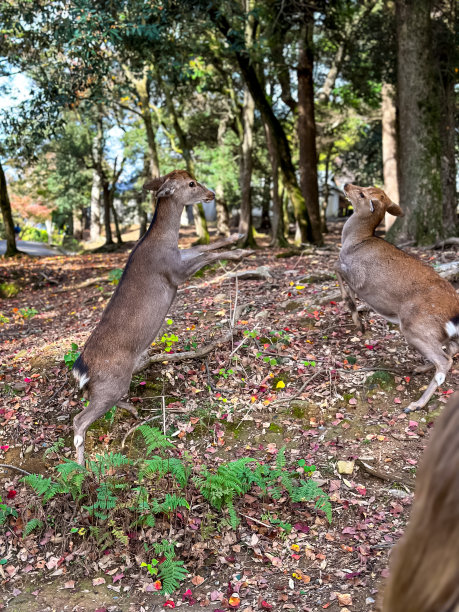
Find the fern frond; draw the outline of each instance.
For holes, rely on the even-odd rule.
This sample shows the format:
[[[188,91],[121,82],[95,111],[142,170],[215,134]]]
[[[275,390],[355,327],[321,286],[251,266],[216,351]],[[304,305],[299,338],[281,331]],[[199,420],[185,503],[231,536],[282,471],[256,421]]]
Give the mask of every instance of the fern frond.
[[[51,480],[51,478],[45,478],[41,475],[31,474],[24,477],[22,480],[34,490],[42,499],[42,503],[44,504],[58,494],[63,493],[68,493],[68,487],[63,483],[56,483]]]
[[[314,480],[310,479],[306,481],[302,480],[299,487],[294,487],[291,494],[291,498],[293,502],[311,501],[315,501],[315,507],[323,511],[326,515],[329,522],[331,523],[332,517],[332,508],[329,497],[326,493],[323,492]]]
[[[185,507],[189,510],[189,505],[187,501],[183,497],[178,497],[174,494],[167,493],[164,500],[159,506],[161,511],[165,513],[169,513],[175,511],[179,507]]]
[[[69,479],[71,474],[76,473],[82,473],[87,476],[88,472],[85,467],[72,460],[64,459],[65,462],[56,466],[56,469],[63,478]]]
[[[161,594],[172,594],[180,587],[180,583],[185,579],[188,573],[184,566],[183,561],[179,561],[166,556],[166,559],[160,566],[158,577],[161,580],[162,586]]]
[[[23,537],[26,537],[31,534],[34,530],[39,529],[41,529],[44,525],[43,521],[40,520],[36,518],[34,518],[27,522],[27,523],[24,528],[23,533]]]
[[[118,468],[125,465],[132,464],[132,461],[124,455],[120,453],[115,453],[109,452],[102,455],[96,455],[95,460],[91,460],[88,462],[90,471],[97,477],[100,478],[108,474],[110,470]]]
[[[278,452],[277,454],[275,463],[277,468],[280,469],[284,468],[286,464],[286,460],[285,456],[286,446],[283,446]]]
[[[239,524],[241,522],[240,521],[237,515],[232,501],[230,500],[228,503],[228,512],[229,514],[231,527],[235,530]]]
[[[44,457],[47,457],[49,454],[56,453],[60,450],[59,449],[65,446],[65,440],[62,438],[58,438],[58,440],[50,447],[46,449],[44,453]]]
[[[160,449],[173,448],[173,445],[159,429],[151,427],[148,425],[143,425],[138,428],[139,432],[143,435],[147,449],[147,455],[149,455],[156,450]]]
[[[179,459],[173,457],[171,458],[164,459],[158,456],[155,456],[144,462],[139,472],[139,479],[141,480],[146,476],[158,476],[160,479],[168,473],[172,474],[179,484],[183,487],[185,487],[190,474],[190,468]]]

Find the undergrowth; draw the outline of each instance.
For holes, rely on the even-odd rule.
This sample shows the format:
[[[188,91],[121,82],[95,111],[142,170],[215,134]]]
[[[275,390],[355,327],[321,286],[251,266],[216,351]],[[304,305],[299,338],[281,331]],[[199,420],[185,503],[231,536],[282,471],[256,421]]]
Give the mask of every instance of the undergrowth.
[[[237,500],[251,490],[266,499],[276,500],[283,496],[295,503],[310,502],[331,521],[331,506],[329,498],[310,477],[315,468],[300,461],[295,469],[288,470],[284,447],[279,451],[273,465],[261,463],[252,458],[244,458],[221,464],[216,470],[207,466],[194,467],[188,458],[179,457],[174,445],[157,429],[144,425],[138,428],[145,445],[145,456],[140,459],[132,459],[121,453],[107,452],[87,461],[85,467],[67,458],[57,466],[53,478],[35,474],[27,475],[21,480],[34,492],[29,498],[27,513],[29,519],[23,529],[23,538],[43,531],[59,522],[59,529],[65,538],[81,538],[83,544],[101,551],[114,547],[130,548],[133,540],[143,542],[145,563],[140,564],[158,578],[162,593],[173,593],[187,574],[183,561],[176,558],[173,544],[166,540],[148,545],[145,536],[147,532],[160,534],[177,519],[186,525],[191,510],[190,502],[200,496],[220,514],[222,522],[236,529],[240,521],[237,508]],[[0,504],[0,523],[7,523],[12,513],[5,504]],[[58,454],[63,443],[59,440],[48,452]]]

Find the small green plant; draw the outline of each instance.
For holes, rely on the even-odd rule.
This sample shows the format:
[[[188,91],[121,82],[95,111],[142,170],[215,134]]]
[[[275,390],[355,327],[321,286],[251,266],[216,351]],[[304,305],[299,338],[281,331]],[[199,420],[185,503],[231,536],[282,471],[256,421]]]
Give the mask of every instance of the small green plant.
[[[166,345],[165,346],[165,352],[169,353],[170,352],[172,348],[174,343],[178,342],[178,338],[179,337],[172,333],[170,334],[164,334],[159,341]]]
[[[64,356],[64,361],[70,371],[72,369],[75,362],[78,358],[80,354],[80,352],[78,352],[78,346],[76,343],[72,343],[70,351],[67,352]]]
[[[0,325],[1,325],[9,323],[9,319],[0,312]]]
[[[17,511],[6,504],[2,502],[2,499],[0,495],[0,525],[2,525],[6,523],[8,518],[11,516],[16,517],[18,516]]]
[[[221,376],[226,379],[231,375],[232,375],[235,373],[233,369],[229,369],[227,370],[223,368],[222,367],[219,371],[219,376]]]
[[[20,291],[20,288],[14,283],[13,283],[4,282],[0,283],[0,297],[7,298],[15,297]]]
[[[26,319],[28,319],[32,318],[39,313],[38,312],[35,308],[31,308],[28,307],[19,309],[19,313]]]
[[[154,553],[159,557],[165,557],[161,564],[155,557],[149,564],[145,563],[141,563],[141,567],[146,567],[150,573],[158,578],[161,582],[161,594],[171,594],[179,588],[181,582],[184,580],[188,573],[184,566],[184,562],[176,559],[174,544],[162,539],[162,542],[153,544]]]
[[[316,367],[316,361],[302,361],[303,365],[307,367]]]
[[[119,268],[115,268],[115,269],[109,271],[108,276],[108,280],[110,281],[112,285],[118,285],[123,273],[123,270]]]

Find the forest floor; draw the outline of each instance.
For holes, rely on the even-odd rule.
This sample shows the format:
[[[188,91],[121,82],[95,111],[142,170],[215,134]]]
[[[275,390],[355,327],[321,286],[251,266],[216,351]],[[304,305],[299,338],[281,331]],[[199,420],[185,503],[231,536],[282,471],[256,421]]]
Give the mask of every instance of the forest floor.
[[[422,393],[432,373],[412,376],[422,358],[408,346],[397,328],[370,312],[362,312],[367,332],[358,334],[341,299],[332,268],[337,257],[342,224],[336,222],[327,236],[325,248],[308,248],[297,255],[264,247],[238,264],[215,265],[181,288],[168,316],[173,321],[166,332],[176,335],[171,350],[178,352],[205,346],[227,331],[235,303],[244,305],[233,340],[209,353],[206,358],[156,364],[133,378],[130,395],[144,420],[165,403],[164,426],[179,455],[212,469],[227,461],[247,456],[271,466],[284,445],[288,467],[302,473],[304,464],[317,466],[312,476],[332,502],[332,523],[311,503],[292,503],[286,495],[275,501],[253,489],[234,502],[240,523],[235,530],[229,526],[226,513],[214,510],[194,490],[189,509],[161,518],[154,529],[130,533],[127,545],[118,540],[102,552],[81,534],[64,532],[57,518],[47,514],[46,528],[23,537],[33,495],[16,470],[0,469],[0,496],[19,516],[9,518],[0,535],[0,610],[150,611],[182,606],[191,610],[336,610],[375,611],[387,568],[390,549],[402,534],[410,512],[417,466],[436,416],[459,383],[459,370],[456,364],[426,409],[407,416],[402,410]],[[1,300],[0,351],[0,462],[52,477],[63,457],[72,458],[72,418],[82,405],[63,359],[75,342],[81,349],[111,295],[110,271],[124,266],[132,243],[116,253],[0,260],[0,281],[18,287],[17,295]],[[189,573],[178,592],[167,598],[154,592],[154,580],[140,563],[146,561],[143,542],[163,537],[173,539]],[[112,422],[100,418],[87,434],[87,456],[106,450],[119,452],[120,442],[136,423],[131,414],[118,409]],[[455,252],[407,249],[430,264],[458,259]],[[227,272],[253,269],[264,266],[265,277],[235,281]],[[124,452],[135,456],[139,436],[129,434]],[[65,439],[60,454],[44,455],[44,451],[60,438]],[[184,231],[180,246],[188,247],[193,237]],[[151,349],[155,354],[165,350],[160,341]]]

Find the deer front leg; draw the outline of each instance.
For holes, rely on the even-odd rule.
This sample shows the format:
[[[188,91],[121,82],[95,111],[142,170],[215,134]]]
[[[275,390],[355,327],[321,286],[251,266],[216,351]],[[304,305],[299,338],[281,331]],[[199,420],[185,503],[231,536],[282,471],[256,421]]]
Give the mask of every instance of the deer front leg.
[[[357,306],[353,293],[351,289],[346,287],[343,279],[339,271],[335,269],[336,274],[342,298],[346,303],[351,313],[352,318],[354,323],[359,330],[364,334],[365,328],[358,313]]]
[[[184,282],[194,274],[205,266],[215,261],[223,259],[234,260],[238,260],[251,254],[255,251],[250,250],[239,249],[231,251],[225,251],[217,253],[202,253],[191,259],[182,260],[180,272],[180,283]]]
[[[202,254],[202,253],[212,251],[235,244],[237,242],[241,239],[241,234],[234,234],[227,237],[222,238],[214,243],[206,245],[201,245],[188,249],[184,249],[180,251],[181,256],[183,260],[187,260],[194,259]]]

